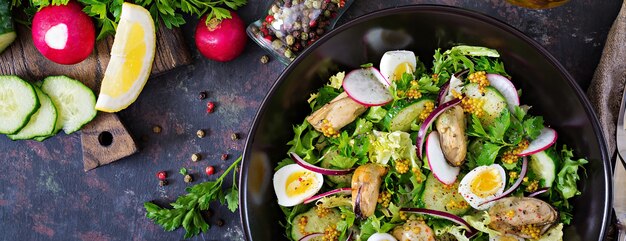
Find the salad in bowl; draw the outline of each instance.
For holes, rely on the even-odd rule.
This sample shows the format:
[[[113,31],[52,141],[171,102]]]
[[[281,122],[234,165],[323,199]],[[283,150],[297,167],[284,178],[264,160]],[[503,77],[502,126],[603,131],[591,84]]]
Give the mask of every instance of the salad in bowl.
[[[557,132],[528,106],[519,102],[522,91],[513,84],[496,50],[475,46],[457,46],[445,51],[436,50],[431,68],[427,69],[411,51],[399,50],[386,52],[381,59],[379,69],[370,64],[364,64],[359,69],[338,73],[308,99],[311,112],[300,125],[296,125],[287,155],[275,169],[273,183],[278,202],[286,218],[281,222],[289,239],[298,241],[315,240],[409,241],[426,240],[562,240],[562,228],[572,220],[572,207],[567,200],[581,193],[576,188],[586,160],[573,157],[573,151],[564,145],[557,145]]]

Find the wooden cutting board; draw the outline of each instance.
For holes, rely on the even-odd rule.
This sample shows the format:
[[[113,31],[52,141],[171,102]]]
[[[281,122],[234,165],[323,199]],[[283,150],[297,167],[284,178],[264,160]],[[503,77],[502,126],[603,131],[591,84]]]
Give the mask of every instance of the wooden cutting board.
[[[113,41],[113,35],[107,38],[97,42],[92,53],[86,60],[74,65],[60,65],[48,60],[40,54],[33,44],[30,30],[24,25],[16,24],[18,39],[0,55],[0,75],[17,75],[31,82],[41,80],[47,76],[58,75],[64,75],[81,81],[93,90],[98,95],[101,81],[110,58],[110,51]],[[83,150],[83,159],[85,171],[110,163],[132,154],[138,151],[136,144],[130,134],[115,114],[99,112],[96,118],[81,130],[81,139]],[[159,24],[156,35],[157,39],[156,52],[151,77],[164,73],[177,67],[189,64],[192,60],[180,29],[168,29]]]

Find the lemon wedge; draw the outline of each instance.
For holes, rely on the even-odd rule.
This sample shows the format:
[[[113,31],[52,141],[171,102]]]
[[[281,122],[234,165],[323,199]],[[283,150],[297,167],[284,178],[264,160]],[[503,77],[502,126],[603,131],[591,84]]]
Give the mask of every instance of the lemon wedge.
[[[149,12],[144,7],[124,2],[122,8],[120,19],[115,36],[111,51],[111,57],[104,75],[98,100],[95,108],[100,111],[109,112],[116,112],[125,109],[136,100],[143,88],[150,74],[155,54],[156,39],[154,22]]]

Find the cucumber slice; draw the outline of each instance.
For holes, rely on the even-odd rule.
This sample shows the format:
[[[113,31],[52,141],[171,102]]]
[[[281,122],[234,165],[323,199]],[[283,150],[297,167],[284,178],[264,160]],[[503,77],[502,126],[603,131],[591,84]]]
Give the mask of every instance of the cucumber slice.
[[[42,90],[49,95],[52,101],[57,108],[59,116],[56,126],[56,130],[60,130],[62,128],[66,134],[70,134],[76,131],[96,117],[97,112],[95,109],[96,98],[92,90],[80,82],[65,76],[52,76],[44,79],[42,86]]]
[[[31,116],[39,109],[40,104],[36,93],[32,85],[16,76],[0,76],[0,134],[14,134],[21,130],[29,121]]]
[[[458,191],[459,184],[462,177],[458,177],[453,185],[445,185],[434,177],[431,172],[426,180],[425,186],[421,196],[421,199],[424,205],[424,208],[448,212],[455,215],[462,215],[471,209],[471,207],[464,199]]]
[[[392,131],[409,131],[413,122],[421,113],[425,108],[426,103],[434,103],[434,101],[430,99],[421,99],[415,102],[408,102],[402,103],[393,107],[387,114],[384,120],[383,119],[383,124],[387,130]]]
[[[553,149],[550,149],[531,155],[529,165],[530,169],[541,181],[543,187],[551,187],[557,175],[556,171],[556,167],[559,162],[556,153],[554,153]]]
[[[16,134],[8,135],[9,138],[13,140],[19,140],[30,139],[35,137],[51,135],[55,129],[55,125],[57,121],[57,112],[56,108],[48,96],[44,93],[37,87],[33,86],[35,90],[41,105],[39,109],[31,116],[30,120],[27,125],[23,128]]]
[[[484,126],[488,126],[492,124],[495,119],[501,115],[502,111],[507,108],[507,102],[505,98],[494,88],[489,86],[485,88],[483,94],[479,89],[479,84],[471,83],[464,86],[463,92],[469,97],[483,99],[484,101],[483,109],[485,113],[479,118]]]

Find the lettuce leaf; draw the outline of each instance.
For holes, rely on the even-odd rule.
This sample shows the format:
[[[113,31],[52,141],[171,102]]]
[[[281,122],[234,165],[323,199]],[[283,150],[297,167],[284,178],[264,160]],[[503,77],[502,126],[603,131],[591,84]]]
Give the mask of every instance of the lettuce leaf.
[[[413,167],[418,167],[416,151],[415,149],[409,133],[400,131],[390,132],[382,132],[374,130],[374,140],[369,149],[369,157],[370,161],[378,164],[387,165],[390,160],[406,159],[411,161]]]
[[[385,109],[379,106],[374,106],[376,107],[370,107],[367,113],[365,118],[373,123],[378,123],[386,116],[387,112]]]
[[[561,170],[558,172],[556,180],[556,187],[560,194],[561,194],[562,198],[566,200],[580,194],[580,192],[577,188],[577,181],[580,180],[580,176],[578,174],[578,168],[583,166],[585,164],[589,162],[584,159],[573,160],[573,154],[571,149],[569,149],[564,145],[561,152],[563,163]]]
[[[327,85],[333,88],[338,89],[342,88],[342,86],[343,80],[345,76],[345,72],[339,72],[335,75],[330,77],[329,82]]]
[[[487,211],[482,211],[484,212],[479,212],[473,215],[471,215],[463,216],[463,219],[475,229],[488,234],[491,237],[501,235],[501,233],[488,227],[488,225],[491,221],[490,217]]]

